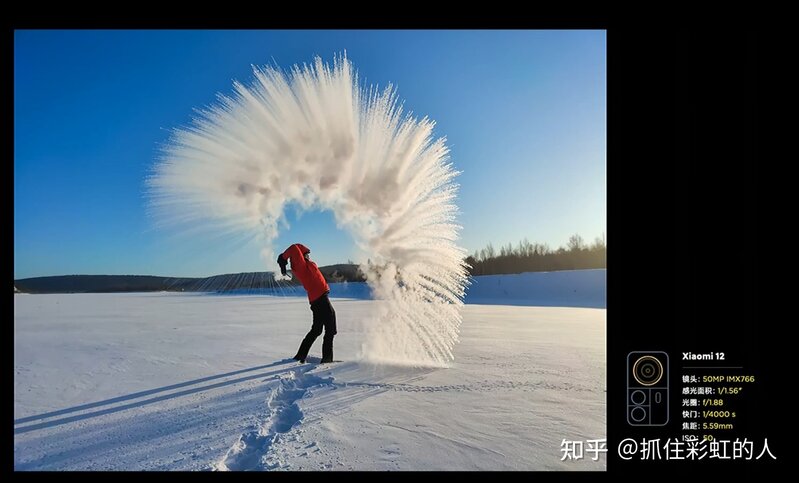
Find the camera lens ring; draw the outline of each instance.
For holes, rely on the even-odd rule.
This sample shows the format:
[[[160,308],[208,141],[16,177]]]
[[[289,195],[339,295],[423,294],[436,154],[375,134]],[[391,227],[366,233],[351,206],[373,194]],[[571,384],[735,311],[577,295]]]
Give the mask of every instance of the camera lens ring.
[[[632,370],[633,376],[638,383],[644,386],[651,386],[656,384],[662,379],[664,372],[662,363],[656,358],[650,355],[641,356],[634,364]]]
[[[630,397],[631,402],[635,405],[641,405],[645,403],[646,401],[646,394],[641,390],[637,390],[633,392],[632,393]]]
[[[646,410],[640,406],[636,406],[631,410],[630,415],[631,419],[637,423],[642,422],[646,418],[647,414]]]

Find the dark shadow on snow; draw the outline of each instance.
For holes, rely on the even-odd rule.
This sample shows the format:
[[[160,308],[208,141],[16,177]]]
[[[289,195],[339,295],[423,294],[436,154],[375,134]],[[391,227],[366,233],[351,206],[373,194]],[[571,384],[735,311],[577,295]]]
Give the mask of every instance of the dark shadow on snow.
[[[294,363],[294,359],[285,359],[268,364],[206,377],[117,397],[105,400],[18,419],[14,421],[15,425],[99,407],[175,389],[253,371]],[[55,426],[128,409],[183,396],[243,382],[261,377],[267,377],[281,372],[283,370],[276,370],[256,374],[169,394],[106,409],[26,426],[15,428],[14,433],[19,434],[39,429]]]

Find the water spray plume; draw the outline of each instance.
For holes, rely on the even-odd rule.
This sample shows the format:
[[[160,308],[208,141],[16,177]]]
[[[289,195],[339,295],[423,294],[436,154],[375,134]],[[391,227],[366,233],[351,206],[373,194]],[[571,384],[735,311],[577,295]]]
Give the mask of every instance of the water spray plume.
[[[317,57],[312,65],[295,66],[287,73],[272,67],[254,68],[254,81],[249,87],[235,81],[232,96],[220,95],[217,104],[199,111],[191,126],[175,130],[148,180],[150,206],[160,223],[194,229],[201,227],[215,232],[256,232],[264,243],[263,258],[272,265],[276,257],[272,246],[287,203],[297,203],[304,209],[330,209],[339,227],[348,230],[366,258],[359,264],[376,298],[376,312],[367,322],[361,357],[368,360],[417,365],[443,365],[452,360],[461,320],[460,310],[467,280],[464,249],[458,246],[455,170],[449,161],[445,138],[433,139],[434,121],[405,114],[392,85],[383,90],[361,87],[351,63],[344,55],[335,58],[332,67]],[[301,240],[310,246],[325,243],[321,240]]]

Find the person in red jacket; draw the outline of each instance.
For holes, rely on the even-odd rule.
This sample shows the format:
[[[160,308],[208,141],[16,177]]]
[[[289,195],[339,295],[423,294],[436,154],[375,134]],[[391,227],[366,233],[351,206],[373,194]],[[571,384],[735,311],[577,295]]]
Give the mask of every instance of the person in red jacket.
[[[328,297],[329,287],[318,267],[310,258],[310,249],[301,244],[297,243],[292,245],[276,258],[284,277],[287,273],[286,266],[290,260],[292,275],[298,278],[307,292],[313,316],[313,320],[311,329],[303,340],[294,359],[302,363],[306,360],[309,351],[313,343],[322,332],[323,326],[325,332],[323,340],[321,363],[333,362],[333,338],[336,334],[336,315]]]

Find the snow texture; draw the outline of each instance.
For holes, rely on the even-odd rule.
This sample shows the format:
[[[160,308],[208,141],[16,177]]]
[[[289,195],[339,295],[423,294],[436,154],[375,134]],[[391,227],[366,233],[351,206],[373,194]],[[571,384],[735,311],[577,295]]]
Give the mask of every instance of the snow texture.
[[[18,470],[602,470],[606,460],[561,461],[560,441],[605,438],[605,310],[592,308],[465,305],[461,337],[449,369],[378,364],[355,360],[376,300],[333,299],[339,322],[334,365],[318,365],[321,337],[312,350],[309,365],[290,360],[311,322],[307,299],[248,295],[211,296],[196,293],[15,295],[14,468]]]

